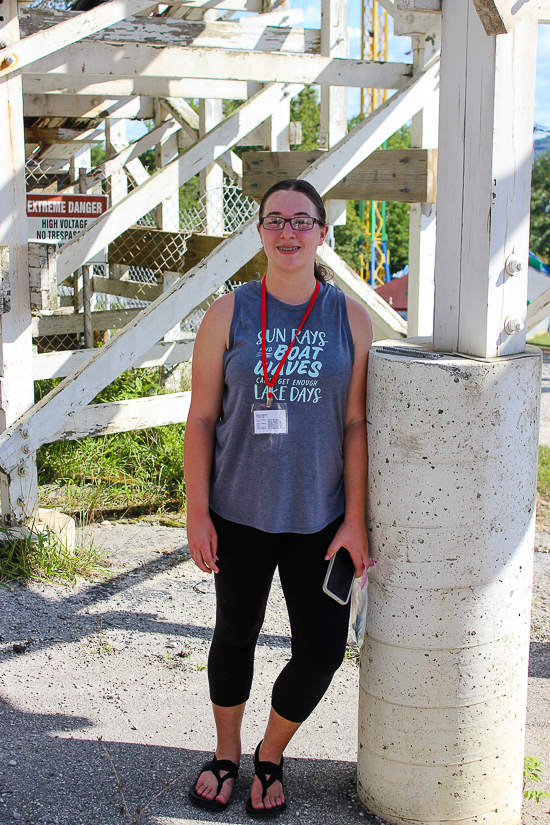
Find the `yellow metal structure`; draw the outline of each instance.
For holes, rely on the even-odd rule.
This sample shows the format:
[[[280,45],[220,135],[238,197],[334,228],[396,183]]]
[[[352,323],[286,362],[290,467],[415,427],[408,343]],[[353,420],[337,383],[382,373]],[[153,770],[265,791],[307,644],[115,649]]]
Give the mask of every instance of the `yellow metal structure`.
[[[361,202],[361,219],[365,227],[364,233],[365,237],[364,252],[361,253],[361,277],[371,282],[372,286],[377,287],[384,283],[389,263],[386,239],[386,204],[379,202]],[[361,58],[373,61],[387,61],[388,51],[388,16],[386,11],[377,0],[362,0],[361,13]],[[370,88],[360,90],[360,113],[363,120],[387,99],[387,90]]]

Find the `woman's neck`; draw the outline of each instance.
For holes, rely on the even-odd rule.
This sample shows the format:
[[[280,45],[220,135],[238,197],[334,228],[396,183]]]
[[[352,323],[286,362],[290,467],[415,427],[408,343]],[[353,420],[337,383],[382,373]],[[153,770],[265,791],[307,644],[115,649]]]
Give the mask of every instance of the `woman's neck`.
[[[267,292],[275,298],[285,303],[293,305],[298,305],[304,303],[310,299],[315,289],[316,283],[316,279],[313,271],[307,275],[302,275],[298,277],[296,273],[280,274],[269,267],[266,277],[266,286]]]

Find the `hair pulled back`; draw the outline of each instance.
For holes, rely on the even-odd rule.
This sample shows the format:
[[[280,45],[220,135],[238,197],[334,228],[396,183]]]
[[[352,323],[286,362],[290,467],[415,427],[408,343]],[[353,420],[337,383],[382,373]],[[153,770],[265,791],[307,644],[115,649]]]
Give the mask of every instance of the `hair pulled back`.
[[[278,191],[295,191],[305,195],[311,202],[315,210],[317,218],[324,227],[327,221],[325,207],[322,198],[312,184],[302,179],[286,179],[277,182],[270,187],[264,195],[261,201],[259,209],[259,217],[263,217],[266,201],[272,194]],[[316,279],[322,283],[324,283],[333,278],[333,273],[330,268],[320,263],[315,258],[314,265],[314,274]]]

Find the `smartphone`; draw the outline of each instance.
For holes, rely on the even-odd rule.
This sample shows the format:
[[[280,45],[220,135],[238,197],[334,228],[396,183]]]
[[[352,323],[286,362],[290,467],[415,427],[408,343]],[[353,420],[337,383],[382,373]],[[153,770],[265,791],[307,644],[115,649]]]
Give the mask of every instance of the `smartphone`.
[[[350,555],[345,547],[341,547],[331,558],[325,578],[323,586],[323,591],[338,602],[343,605],[347,604],[351,595],[352,587],[355,576],[355,567]]]

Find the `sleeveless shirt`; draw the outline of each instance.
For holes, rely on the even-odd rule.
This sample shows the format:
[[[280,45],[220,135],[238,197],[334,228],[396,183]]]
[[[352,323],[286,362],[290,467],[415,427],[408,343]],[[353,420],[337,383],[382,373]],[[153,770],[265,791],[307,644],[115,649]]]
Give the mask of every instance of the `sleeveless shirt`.
[[[287,405],[288,433],[284,435],[254,435],[252,406],[267,402],[262,365],[262,309],[261,282],[251,281],[235,289],[233,315],[230,327],[228,350],[224,354],[224,386],[221,416],[216,426],[216,440],[210,488],[210,505],[217,514],[228,520],[269,532],[313,533],[319,531],[344,512],[343,464],[343,443],[346,403],[354,356],[353,340],[348,318],[345,295],[333,285],[321,284],[316,301],[284,364],[274,389],[274,401]],[[293,338],[309,303],[294,305],[285,304],[267,293],[267,321],[266,346],[268,373],[271,377]]]

